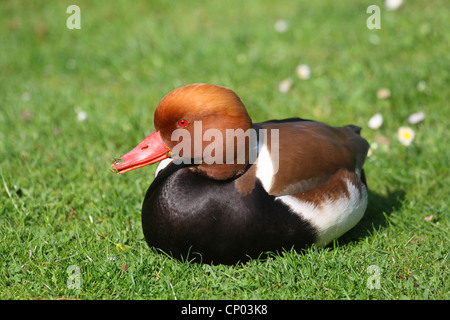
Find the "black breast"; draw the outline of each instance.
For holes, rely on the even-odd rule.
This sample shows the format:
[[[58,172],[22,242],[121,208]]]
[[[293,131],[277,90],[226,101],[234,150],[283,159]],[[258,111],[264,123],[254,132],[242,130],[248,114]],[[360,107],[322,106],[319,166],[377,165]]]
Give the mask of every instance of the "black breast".
[[[250,194],[243,196],[236,190],[233,181],[215,181],[192,172],[187,168],[179,168],[172,164],[157,176],[148,190],[142,208],[142,220],[144,235],[148,244],[171,254],[176,258],[218,263],[232,263],[258,257],[264,252],[295,248],[299,249],[314,242],[314,230],[311,225],[294,214],[280,201],[269,195],[258,181]]]

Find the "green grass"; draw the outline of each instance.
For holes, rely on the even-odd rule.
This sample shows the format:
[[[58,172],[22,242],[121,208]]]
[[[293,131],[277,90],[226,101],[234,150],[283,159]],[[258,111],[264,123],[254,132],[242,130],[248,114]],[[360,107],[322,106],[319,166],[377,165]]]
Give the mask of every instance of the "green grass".
[[[338,3],[334,1],[308,2],[278,1],[150,1],[0,1],[0,299],[449,299],[448,231],[449,153],[449,9],[445,1],[408,1],[397,11],[384,10],[384,1]],[[161,97],[175,87],[194,82],[204,82],[228,86],[240,95],[255,122],[269,119],[299,116],[338,125],[351,124],[362,126],[364,137],[380,145],[366,163],[366,174],[370,189],[370,201],[367,213],[358,226],[327,248],[310,248],[302,253],[288,252],[273,254],[268,258],[232,266],[199,264],[175,261],[147,247],[141,230],[140,208],[145,192],[152,180],[155,166],[147,167],[118,177],[109,171],[110,160],[127,152],[152,130],[154,109]],[[426,114],[425,121],[412,126],[417,137],[408,148],[400,144],[395,137],[398,127],[408,125],[407,116],[422,109]],[[81,7],[81,30],[68,30],[66,7],[75,3]],[[366,7],[375,3],[381,7],[381,30],[368,30]],[[313,72],[309,80],[299,80],[294,72],[298,64],[308,64]],[[367,120],[377,112],[383,113],[384,123],[379,130],[368,129]],[[79,266],[81,283],[80,289],[72,288],[68,267]],[[372,289],[366,284],[372,280],[369,266],[378,266],[381,287]],[[278,83],[287,78],[293,79],[292,89],[285,95],[277,91]],[[290,28],[284,33],[275,32],[274,25],[278,19],[286,19]],[[378,100],[375,93],[382,87],[391,89],[391,98]],[[81,111],[88,113],[86,121],[77,121]],[[420,81],[427,83],[423,91],[416,88]]]

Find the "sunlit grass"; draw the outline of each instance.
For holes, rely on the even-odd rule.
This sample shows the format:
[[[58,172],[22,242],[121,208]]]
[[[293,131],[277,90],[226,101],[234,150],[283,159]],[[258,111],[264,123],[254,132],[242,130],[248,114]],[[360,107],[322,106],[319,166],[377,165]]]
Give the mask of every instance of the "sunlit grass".
[[[448,44],[449,12],[444,1],[427,2],[408,1],[396,11],[385,11],[383,1],[374,1],[381,9],[381,30],[366,29],[367,4],[357,1],[342,4],[332,1],[298,3],[290,1],[167,2],[163,1],[76,1],[81,9],[81,30],[68,30],[66,8],[75,1],[1,1],[0,9],[0,153],[0,298],[5,299],[176,299],[448,299],[448,195],[450,154],[448,149],[449,73]],[[158,101],[172,88],[194,82],[204,82],[227,86],[238,92],[254,121],[298,116],[337,125],[354,124],[363,127],[362,135],[375,147],[366,163],[366,173],[370,191],[370,202],[366,216],[356,228],[327,248],[311,248],[302,253],[289,252],[271,254],[269,258],[232,266],[206,265],[175,261],[147,247],[141,230],[140,209],[145,192],[152,180],[155,167],[148,167],[119,176],[110,173],[109,166],[112,159],[130,150],[153,129],[153,113]],[[403,146],[397,137],[398,128],[410,126],[416,134],[409,146]],[[73,265],[80,267],[80,289],[70,289],[68,267]],[[370,289],[367,284],[371,274],[368,268],[374,265],[380,269],[380,289]],[[383,124],[377,129],[369,129],[368,120],[377,112],[383,116]],[[418,124],[408,123],[408,117],[421,110],[427,116]],[[310,74],[307,79],[298,78],[298,65],[308,65]],[[380,88],[389,88],[390,96],[381,100],[376,94]],[[288,78],[291,82],[287,92],[279,92],[279,84]],[[288,28],[283,32],[276,31],[275,23],[284,20]]]

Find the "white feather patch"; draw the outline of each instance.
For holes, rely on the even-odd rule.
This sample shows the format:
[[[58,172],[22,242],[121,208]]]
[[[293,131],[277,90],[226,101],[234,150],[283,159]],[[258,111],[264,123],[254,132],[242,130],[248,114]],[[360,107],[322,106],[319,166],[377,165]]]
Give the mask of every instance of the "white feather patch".
[[[363,216],[366,209],[368,200],[367,191],[364,185],[361,186],[361,191],[348,180],[347,185],[350,196],[348,198],[345,193],[337,200],[329,199],[319,206],[307,201],[303,201],[295,197],[288,195],[275,198],[288,205],[291,211],[308,221],[317,229],[317,235],[316,244],[320,246],[324,246],[333,240],[337,238],[355,226]]]
[[[155,172],[155,177],[172,162],[174,160],[171,158],[166,158],[159,163],[157,168]]]
[[[256,176],[261,182],[265,190],[269,193],[273,183],[274,175],[274,168],[271,157],[267,146],[264,142],[264,144],[260,145],[260,150],[257,161],[257,165]]]

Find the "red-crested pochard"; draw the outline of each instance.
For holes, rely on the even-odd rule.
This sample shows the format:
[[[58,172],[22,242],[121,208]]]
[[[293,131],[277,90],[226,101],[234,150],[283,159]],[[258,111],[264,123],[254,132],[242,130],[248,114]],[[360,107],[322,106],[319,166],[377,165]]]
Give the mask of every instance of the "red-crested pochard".
[[[154,180],[147,191],[142,208],[142,222],[144,235],[148,244],[181,259],[196,258],[204,262],[231,263],[259,256],[264,252],[304,248],[309,244],[325,245],[354,227],[362,217],[366,209],[368,198],[363,168],[369,145],[360,135],[360,128],[352,125],[333,127],[323,123],[297,118],[253,123],[239,97],[229,88],[207,84],[191,84],[173,90],[160,101],[154,115],[155,130],[134,149],[112,163],[111,168],[119,174],[161,161]]]

